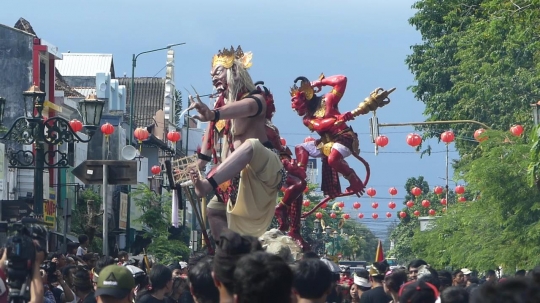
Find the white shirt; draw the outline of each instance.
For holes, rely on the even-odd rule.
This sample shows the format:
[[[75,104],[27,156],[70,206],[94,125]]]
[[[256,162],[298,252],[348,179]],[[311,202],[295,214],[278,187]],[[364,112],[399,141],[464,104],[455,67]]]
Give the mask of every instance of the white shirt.
[[[77,251],[76,255],[78,256],[82,256],[86,254],[87,253],[87,249],[86,249],[81,246],[79,246],[77,250]]]
[[[67,302],[65,303],[77,303],[78,299],[76,295],[75,295],[73,291],[72,292],[74,299],[73,301]],[[58,285],[57,288],[63,291],[63,289],[61,285]]]

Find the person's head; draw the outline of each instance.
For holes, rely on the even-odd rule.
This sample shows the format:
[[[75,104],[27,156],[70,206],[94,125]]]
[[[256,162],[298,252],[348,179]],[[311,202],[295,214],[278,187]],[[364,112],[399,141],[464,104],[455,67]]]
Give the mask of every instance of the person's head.
[[[118,261],[123,263],[124,262],[128,261],[129,259],[129,254],[125,251],[120,251],[118,254]]]
[[[462,287],[454,286],[446,289],[441,293],[440,297],[441,299],[441,303],[468,303],[469,301],[469,293]]]
[[[286,303],[291,302],[291,290],[293,282],[293,276],[292,271],[289,266],[281,257],[260,251],[243,256],[238,262],[234,274],[234,291],[235,303],[240,303],[261,302],[259,303],[281,302]]]
[[[439,296],[439,292],[437,288],[433,285],[429,283],[420,280],[418,281],[412,281],[406,284],[402,287],[400,291],[399,296],[400,303],[435,303]]]
[[[90,269],[94,268],[96,264],[97,260],[95,254],[91,253],[86,253],[88,254],[84,254],[82,258],[84,262],[85,262]]]
[[[93,291],[93,284],[89,273],[85,268],[81,267],[77,267],[73,275],[73,285],[74,291],[77,296],[83,296],[80,294],[86,294],[92,291]]]
[[[88,244],[89,239],[88,236],[83,234],[84,235],[79,235],[78,237],[79,245],[83,247],[86,247]]]
[[[389,266],[386,260],[382,262],[374,262],[371,267],[369,271],[370,277],[372,283],[382,283],[386,274],[389,269]]]
[[[211,71],[212,82],[215,90],[219,93],[224,95],[229,101],[236,101],[240,93],[245,92],[249,92],[255,90],[255,86],[252,79],[247,70],[251,65],[251,60],[252,56],[251,52],[245,53],[242,50],[240,46],[235,50],[231,45],[231,48],[221,50],[213,57]]]
[[[169,269],[171,269],[173,278],[179,278],[182,274],[182,270],[180,264],[178,262],[174,262],[173,264],[168,265]]]
[[[359,299],[363,293],[364,292],[370,290],[372,285],[371,284],[368,271],[364,269],[358,269],[353,275],[353,284],[350,289],[350,294],[353,299]]]
[[[66,257],[66,266],[74,266],[75,264],[75,260],[71,257]]]
[[[479,279],[476,277],[471,277],[467,280],[466,285],[466,287],[468,287],[472,285],[475,286],[473,285],[478,285],[479,283]]]
[[[461,269],[461,270],[464,276],[464,283],[468,283],[467,282],[471,277],[472,271],[467,268],[465,268]]]
[[[294,270],[293,291],[297,297],[308,299],[322,299],[324,300],[329,293],[332,282],[332,274],[327,265],[318,259],[308,258],[298,262]]]
[[[471,294],[470,299],[470,303],[489,303],[494,302],[519,303],[540,302],[540,288],[531,279],[521,278],[510,278],[495,284],[489,284],[478,287],[476,291]]]
[[[77,243],[71,242],[67,244],[67,253],[73,255],[75,255],[78,247],[80,245]]]
[[[526,271],[522,269],[517,271],[516,270],[515,277],[525,277],[526,273]]]
[[[495,271],[490,269],[491,270],[487,270],[486,273],[485,278],[487,282],[493,282],[497,281],[497,276]]]
[[[423,265],[427,265],[427,262],[421,259],[416,259],[412,261],[408,264],[409,280],[413,281],[417,280],[418,270],[419,267]]]
[[[447,288],[451,286],[452,286],[452,279],[453,281],[452,274],[448,271],[444,270],[440,270],[439,272],[438,270],[438,276],[440,284],[439,291],[442,291]]]
[[[532,269],[530,274],[531,276],[533,281],[540,287],[540,266],[536,266],[533,270]]]
[[[403,270],[396,270],[392,272],[385,276],[384,281],[384,288],[386,293],[391,294],[395,294],[397,295],[402,285],[406,283],[408,281],[408,277],[407,273]]]
[[[101,270],[97,283],[97,288],[95,292],[95,296],[98,303],[131,303],[134,298],[133,290],[135,286],[135,281],[131,273],[127,268],[113,264],[106,267]]]
[[[219,301],[219,292],[215,285],[212,277],[212,273],[213,261],[212,257],[206,257],[190,268],[188,274],[188,279],[190,287],[190,291],[193,297],[197,303],[213,303]]]
[[[77,269],[77,267],[73,265],[67,265],[61,270],[64,278],[64,280],[69,286],[73,286],[73,276],[75,273]]]
[[[237,233],[227,229],[221,233],[219,243],[216,249],[213,265],[213,276],[216,287],[221,291],[225,291],[230,295],[232,295],[234,290],[234,269],[235,271],[237,261],[242,257],[253,252],[263,250],[261,245],[257,238],[248,236],[241,236]]]
[[[172,278],[172,272],[167,266],[160,264],[156,264],[152,266],[152,267],[148,275],[149,281],[152,288],[152,292],[163,291],[167,293],[171,292],[173,283]]]
[[[433,285],[439,290],[441,285],[438,276],[438,272],[434,269],[428,266],[424,265],[419,268],[419,272],[417,277],[417,281],[423,280],[421,281],[427,282]]]
[[[133,265],[124,265],[131,273],[135,281],[135,283],[134,294],[137,295],[138,291],[146,288],[149,282],[148,281],[148,277],[146,273],[141,269]]]
[[[452,274],[453,281],[453,285],[456,286],[460,285],[464,285],[465,281],[464,280],[464,275],[462,271],[460,270],[455,270]]]
[[[56,263],[56,268],[59,269],[60,269],[66,266],[67,261],[65,255],[59,252],[53,252],[49,257],[49,259]]]
[[[94,288],[97,289],[97,284],[99,276],[100,271],[104,268],[110,265],[114,264],[114,260],[112,257],[108,256],[102,256],[96,263],[95,261],[95,265],[92,269],[92,272]]]

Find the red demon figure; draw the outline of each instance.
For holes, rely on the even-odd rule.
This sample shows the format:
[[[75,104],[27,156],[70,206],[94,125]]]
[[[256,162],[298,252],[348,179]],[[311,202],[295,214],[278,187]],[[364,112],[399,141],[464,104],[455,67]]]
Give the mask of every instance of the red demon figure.
[[[295,82],[301,81],[300,88],[295,84],[291,90],[292,108],[303,118],[303,122],[311,131],[315,131],[322,137],[318,140],[300,144],[295,147],[296,158],[299,166],[305,169],[310,156],[322,158],[322,190],[328,197],[338,197],[341,193],[339,178],[339,172],[350,184],[345,193],[363,193],[365,186],[354,171],[343,159],[352,154],[359,154],[359,143],[357,135],[345,122],[354,119],[353,113],[349,112],[341,114],[337,107],[346,89],[347,79],[343,74],[325,78],[322,74],[319,80],[312,83],[306,77],[298,77]],[[319,92],[323,86],[332,86],[331,92],[321,96],[315,95],[314,87]]]

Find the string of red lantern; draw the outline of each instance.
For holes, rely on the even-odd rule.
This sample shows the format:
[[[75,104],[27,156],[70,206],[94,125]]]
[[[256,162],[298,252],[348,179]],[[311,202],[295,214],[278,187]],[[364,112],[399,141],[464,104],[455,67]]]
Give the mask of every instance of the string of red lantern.
[[[435,194],[437,195],[441,195],[443,192],[443,188],[440,186],[435,186],[434,191]]]
[[[175,131],[170,131],[167,135],[167,139],[170,141],[174,143],[180,140],[181,138],[181,134],[179,132]]]
[[[82,130],[83,126],[82,122],[76,119],[72,119],[74,120],[69,121],[69,124],[72,129],[74,132],[78,132]]]
[[[159,165],[156,165],[152,166],[151,170],[152,174],[157,175],[161,172],[161,167]]]
[[[464,194],[465,190],[465,188],[461,185],[459,185],[455,187],[455,193],[459,195]]]
[[[353,204],[353,208],[355,209],[359,209],[361,206],[362,205],[358,202],[354,202]]]
[[[428,212],[430,216],[435,216],[436,212],[434,209],[430,209]]]
[[[403,211],[399,213],[399,216],[402,218],[406,218],[407,217],[407,213]]]
[[[407,201],[406,205],[408,208],[412,208],[414,206],[414,202],[412,200],[408,200],[410,201]]]
[[[489,138],[485,135],[483,135],[485,131],[485,129],[480,128],[474,132],[474,137],[476,141],[481,142],[482,142],[488,139]]]
[[[387,212],[386,215],[387,218],[391,218],[392,216],[393,215],[389,212]]]
[[[389,142],[389,141],[388,137],[384,136],[385,135],[381,135],[376,138],[375,143],[378,146],[384,148]]]
[[[453,132],[451,131],[446,131],[442,133],[440,137],[443,142],[447,144],[449,144],[454,141],[455,136]]]
[[[408,135],[406,139],[407,144],[413,147],[416,147],[420,145],[422,141],[422,137],[419,135],[415,133],[412,133]]]
[[[421,189],[418,187],[413,187],[411,190],[411,194],[416,197],[420,196],[422,193],[422,189]]]
[[[377,209],[379,205],[378,206],[378,202],[373,202],[372,204],[372,208]]]
[[[430,201],[426,199],[422,201],[421,204],[424,208],[426,208],[430,207]]]
[[[510,128],[510,132],[515,136],[519,137],[524,132],[524,128],[520,125],[514,125]]]
[[[310,200],[306,200],[308,199],[304,200],[302,204],[303,204],[304,207],[309,207],[310,205]]]
[[[393,210],[396,206],[396,203],[392,201],[388,203],[388,207]]]
[[[372,198],[373,197],[376,195],[376,190],[373,188],[368,188],[366,191],[366,193],[368,196]]]

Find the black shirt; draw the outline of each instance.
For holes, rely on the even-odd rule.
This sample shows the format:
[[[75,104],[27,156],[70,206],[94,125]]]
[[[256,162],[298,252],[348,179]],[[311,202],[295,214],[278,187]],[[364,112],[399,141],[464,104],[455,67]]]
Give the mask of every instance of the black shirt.
[[[150,294],[146,294],[136,300],[136,303],[165,303],[167,302],[166,299],[160,300],[156,298]]]
[[[392,298],[386,294],[383,287],[381,286],[382,287],[377,287],[367,291],[362,294],[360,298],[360,303],[386,303],[391,302]]]

